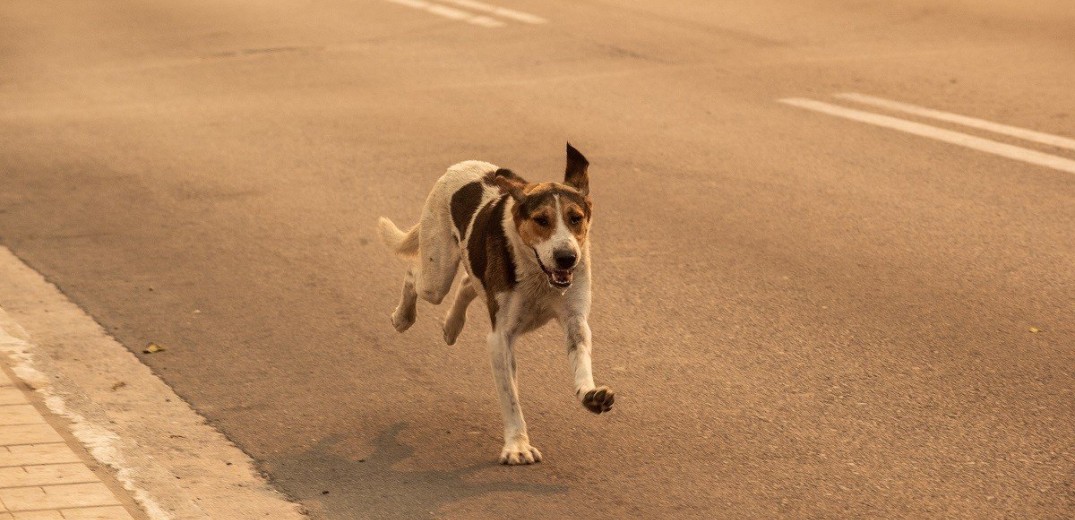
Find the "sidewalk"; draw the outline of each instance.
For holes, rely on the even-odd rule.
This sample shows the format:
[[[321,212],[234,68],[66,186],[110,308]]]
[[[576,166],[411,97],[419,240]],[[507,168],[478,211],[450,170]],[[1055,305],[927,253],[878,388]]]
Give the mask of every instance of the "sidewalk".
[[[41,404],[32,402],[33,396],[24,384],[18,383],[9,369],[6,357],[0,353],[0,520],[131,520],[144,517],[118,484],[107,475],[98,476],[86,461],[91,460],[81,445],[60,434],[62,421],[48,413]]]

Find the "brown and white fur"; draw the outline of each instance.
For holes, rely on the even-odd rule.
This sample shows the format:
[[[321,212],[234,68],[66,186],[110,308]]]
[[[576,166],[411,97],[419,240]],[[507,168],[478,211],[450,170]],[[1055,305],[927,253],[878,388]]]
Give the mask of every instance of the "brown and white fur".
[[[406,331],[415,321],[417,297],[437,305],[447,296],[461,261],[465,270],[443,325],[444,340],[451,346],[464,326],[468,306],[477,296],[487,303],[492,329],[487,341],[504,423],[504,444],[498,461],[504,464],[529,464],[542,461],[541,451],[531,445],[518,396],[514,343],[519,336],[555,319],[563,326],[576,397],[587,410],[599,414],[610,410],[615,398],[610,388],[595,386],[591,366],[591,331],[587,322],[591,301],[591,279],[588,234],[593,210],[588,187],[588,160],[568,143],[565,183],[529,183],[514,173],[482,161],[467,161],[451,166],[436,183],[424,206],[419,224],[405,233],[383,216],[378,225],[382,240],[398,255],[414,259],[404,278],[401,301],[390,318],[398,332]]]

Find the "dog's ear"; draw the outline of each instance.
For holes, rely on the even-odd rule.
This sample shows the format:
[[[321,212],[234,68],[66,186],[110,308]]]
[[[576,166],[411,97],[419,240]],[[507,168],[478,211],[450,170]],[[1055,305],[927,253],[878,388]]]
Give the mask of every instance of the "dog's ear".
[[[515,201],[521,203],[526,199],[525,190],[528,183],[522,178],[510,170],[501,168],[492,173],[491,178],[492,183],[498,186],[503,194],[508,192]]]
[[[569,185],[575,188],[584,195],[588,195],[588,161],[582,154],[569,143],[566,146],[567,157],[565,173],[565,184]]]

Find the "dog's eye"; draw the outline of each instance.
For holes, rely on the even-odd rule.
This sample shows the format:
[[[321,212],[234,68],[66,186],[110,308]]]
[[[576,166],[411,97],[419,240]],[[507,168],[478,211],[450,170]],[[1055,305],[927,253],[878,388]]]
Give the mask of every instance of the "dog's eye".
[[[542,227],[548,227],[549,225],[549,220],[545,217],[536,217],[533,219],[535,223]]]
[[[570,224],[575,225],[577,225],[581,223],[583,219],[582,216],[578,215],[571,215],[569,218]]]

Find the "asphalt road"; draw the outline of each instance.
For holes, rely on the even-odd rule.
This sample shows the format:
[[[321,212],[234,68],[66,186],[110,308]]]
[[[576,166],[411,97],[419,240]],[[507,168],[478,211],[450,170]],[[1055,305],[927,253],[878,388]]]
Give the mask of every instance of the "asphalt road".
[[[858,92],[1062,136],[1075,138],[1075,10],[1069,1],[952,0],[756,2],[494,0],[548,23],[504,19],[495,29],[392,2],[202,0],[178,3],[14,0],[0,5],[0,241],[49,278],[134,352],[153,340],[169,349],[143,361],[260,464],[277,485],[321,518],[572,518],[959,517],[1072,518],[1075,504],[1075,174],[777,102],[793,96],[883,113],[1073,160],[1075,151],[842,101],[833,93]],[[443,345],[439,325],[446,308],[420,304],[418,324],[401,336],[388,324],[404,271],[374,237],[376,216],[413,223],[433,181],[454,161],[486,159],[535,180],[558,180],[568,139],[590,158],[595,211],[594,367],[597,380],[618,392],[614,413],[594,417],[575,402],[559,332],[551,326],[523,339],[519,356],[523,408],[545,463],[529,467],[498,467],[500,420],[484,342],[488,320],[476,305],[456,347]]]

